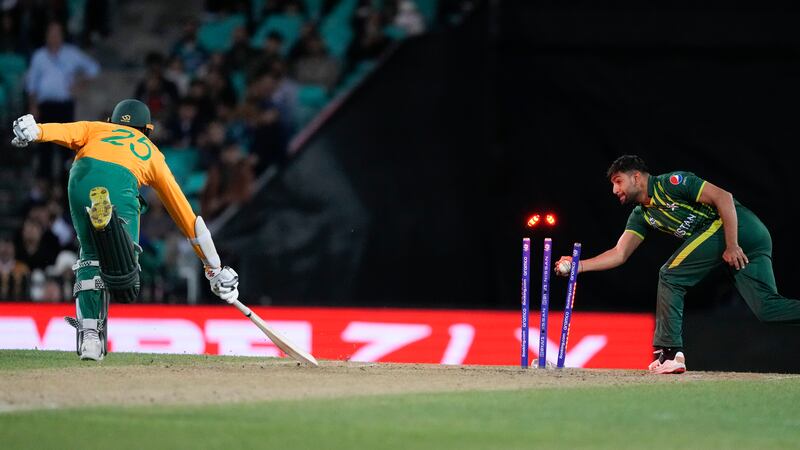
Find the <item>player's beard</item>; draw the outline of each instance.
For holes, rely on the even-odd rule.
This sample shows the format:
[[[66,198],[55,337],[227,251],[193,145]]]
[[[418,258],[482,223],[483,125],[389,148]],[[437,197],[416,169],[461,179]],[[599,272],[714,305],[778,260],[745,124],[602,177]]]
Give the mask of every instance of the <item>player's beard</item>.
[[[630,190],[625,192],[624,200],[621,201],[622,205],[627,205],[637,203],[641,193],[641,190],[636,188],[637,187],[632,187]]]

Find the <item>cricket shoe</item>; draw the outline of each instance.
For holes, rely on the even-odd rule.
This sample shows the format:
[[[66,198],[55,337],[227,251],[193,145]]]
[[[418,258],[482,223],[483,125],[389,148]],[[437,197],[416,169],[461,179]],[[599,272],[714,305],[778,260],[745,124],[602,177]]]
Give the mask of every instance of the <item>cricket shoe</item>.
[[[657,357],[648,367],[649,371],[654,374],[681,374],[686,371],[685,356],[681,351],[676,352],[673,359],[665,359],[664,349],[653,352]]]
[[[96,230],[104,230],[112,218],[112,206],[108,189],[104,187],[100,186],[91,189],[89,195],[91,203],[91,207],[87,209],[92,224]]]
[[[84,320],[83,323],[84,327],[80,332],[82,335],[80,346],[80,360],[89,360],[100,361],[104,358],[103,345],[96,327],[86,326],[93,321],[96,325],[97,320]]]

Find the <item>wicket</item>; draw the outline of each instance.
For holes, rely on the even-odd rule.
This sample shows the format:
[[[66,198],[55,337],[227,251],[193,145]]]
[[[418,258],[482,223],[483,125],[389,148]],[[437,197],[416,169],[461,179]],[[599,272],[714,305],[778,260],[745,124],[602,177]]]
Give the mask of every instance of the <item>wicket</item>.
[[[523,238],[522,274],[521,299],[522,310],[521,339],[522,343],[521,356],[521,365],[524,369],[528,367],[528,349],[529,327],[528,323],[530,306],[529,304],[530,258],[530,238]]]
[[[545,238],[543,255],[539,342],[538,363],[538,368],[546,368],[547,334],[549,310],[550,284],[550,269],[552,253],[552,238]],[[577,269],[580,261],[581,243],[573,243],[572,261],[567,289],[566,298],[557,363],[557,368],[563,368],[565,359],[571,322],[572,310],[574,303],[577,279]],[[521,367],[528,368],[529,336],[529,314],[530,308],[529,297],[530,275],[530,238],[523,238],[522,277],[522,317],[521,340]]]

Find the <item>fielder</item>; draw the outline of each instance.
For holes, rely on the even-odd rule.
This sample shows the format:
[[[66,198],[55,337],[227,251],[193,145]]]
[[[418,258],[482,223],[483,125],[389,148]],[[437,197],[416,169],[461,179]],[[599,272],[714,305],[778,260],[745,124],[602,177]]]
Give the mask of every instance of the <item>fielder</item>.
[[[23,116],[13,122],[13,146],[24,147],[34,142],[52,142],[76,151],[68,182],[68,197],[72,219],[80,245],[80,259],[73,267],[77,279],[74,289],[77,318],[65,318],[77,331],[77,352],[82,360],[102,360],[107,351],[107,323],[109,300],[128,302],[136,300],[140,287],[138,256],[141,251],[139,244],[139,221],[144,205],[139,194],[139,186],[151,185],[181,231],[189,240],[204,265],[205,275],[214,294],[231,303],[238,298],[238,276],[231,267],[222,266],[210,233],[201,217],[195,215],[167,165],[164,156],[147,137],[153,128],[149,108],[139,100],[128,99],[117,104],[108,122],[36,123],[31,114]]]
[[[768,230],[755,214],[735,200],[731,194],[689,172],[677,171],[656,176],[650,175],[643,160],[637,156],[626,155],[617,158],[606,173],[613,186],[613,192],[623,204],[638,203],[630,215],[625,229],[615,247],[595,257],[579,261],[578,272],[607,270],[622,265],[646,238],[649,227],[674,235],[684,242],[660,269],[657,296],[656,323],[653,343],[656,358],[648,367],[652,373],[665,374],[686,372],[682,335],[684,296],[687,289],[695,285],[713,270],[727,263],[734,286],[760,321],[800,324],[800,301],[783,297],[778,293],[772,267],[772,241]],[[565,275],[561,261],[571,261],[571,257],[565,255],[556,264],[556,273]]]

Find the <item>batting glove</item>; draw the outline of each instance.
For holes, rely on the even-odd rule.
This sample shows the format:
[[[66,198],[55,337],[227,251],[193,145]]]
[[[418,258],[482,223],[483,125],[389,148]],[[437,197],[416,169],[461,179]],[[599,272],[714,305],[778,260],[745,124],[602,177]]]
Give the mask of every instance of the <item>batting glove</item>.
[[[226,267],[215,269],[210,269],[206,270],[206,276],[210,283],[210,287],[212,292],[223,300],[231,304],[238,299],[238,274],[232,268],[225,266]]]
[[[40,130],[34,118],[30,113],[17,119],[13,122],[12,129],[15,137],[12,141],[12,145],[19,147],[25,147],[30,143],[36,141],[40,135]]]

